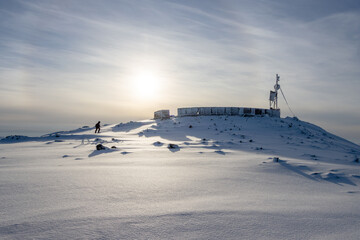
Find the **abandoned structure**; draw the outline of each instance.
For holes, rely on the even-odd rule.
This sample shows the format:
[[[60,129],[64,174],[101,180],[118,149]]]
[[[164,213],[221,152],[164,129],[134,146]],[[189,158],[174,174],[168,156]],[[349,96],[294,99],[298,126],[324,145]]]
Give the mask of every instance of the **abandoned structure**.
[[[170,118],[170,114],[169,110],[159,110],[155,112],[154,113],[154,119],[168,119]]]
[[[270,91],[269,101],[270,103],[270,109],[257,108],[237,107],[197,107],[177,108],[177,117],[194,116],[200,116],[223,115],[235,115],[247,117],[256,116],[280,117],[280,110],[278,107],[278,91],[281,90],[279,84],[280,76],[276,73],[276,83],[274,86],[274,91]],[[159,110],[154,113],[154,119],[166,119],[170,118],[169,110]]]

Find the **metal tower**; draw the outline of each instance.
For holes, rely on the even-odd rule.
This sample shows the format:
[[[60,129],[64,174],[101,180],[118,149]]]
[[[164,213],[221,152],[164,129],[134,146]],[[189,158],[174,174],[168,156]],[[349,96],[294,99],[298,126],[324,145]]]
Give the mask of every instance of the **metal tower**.
[[[269,99],[270,103],[270,109],[278,109],[278,90],[280,89],[280,85],[277,83],[280,81],[280,77],[277,73],[276,75],[276,84],[274,86],[274,90],[276,91],[270,91],[270,95]]]

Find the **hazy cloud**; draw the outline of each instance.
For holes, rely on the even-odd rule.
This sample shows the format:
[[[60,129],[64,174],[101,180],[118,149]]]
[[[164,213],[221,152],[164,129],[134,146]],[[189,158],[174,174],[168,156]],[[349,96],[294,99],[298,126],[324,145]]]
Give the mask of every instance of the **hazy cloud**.
[[[2,56],[0,60],[0,132],[8,131],[14,119],[18,119],[11,129],[16,129],[23,121],[30,126],[50,122],[55,125],[79,123],[88,119],[95,121],[106,118],[110,122],[114,122],[151,117],[152,112],[160,108],[175,109],[182,106],[246,106],[267,107],[267,94],[274,84],[275,72],[281,75],[281,84],[293,108],[300,118],[304,116],[311,122],[311,113],[319,124],[334,123],[329,130],[335,130],[336,124],[346,120],[345,116],[350,113],[355,122],[360,122],[360,113],[356,103],[360,102],[359,92],[360,60],[360,7],[357,1],[291,1],[158,1],[145,0],[137,1],[5,1],[0,3],[0,49]],[[150,99],[137,99],[134,95],[134,77],[138,72],[152,72],[157,76],[160,85],[157,96]],[[280,102],[284,114],[289,114],[284,102]],[[360,133],[356,137],[348,135],[344,130],[344,135],[360,140]],[[337,113],[341,109],[341,116],[331,117]]]

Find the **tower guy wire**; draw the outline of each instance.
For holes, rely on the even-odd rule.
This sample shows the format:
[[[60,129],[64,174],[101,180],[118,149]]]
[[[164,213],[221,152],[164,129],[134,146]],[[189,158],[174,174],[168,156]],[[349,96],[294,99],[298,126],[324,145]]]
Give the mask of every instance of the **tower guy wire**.
[[[280,90],[285,101],[289,109],[293,116],[293,117],[297,117],[296,116],[290,107],[286,98],[282,90],[282,88],[280,88]]]

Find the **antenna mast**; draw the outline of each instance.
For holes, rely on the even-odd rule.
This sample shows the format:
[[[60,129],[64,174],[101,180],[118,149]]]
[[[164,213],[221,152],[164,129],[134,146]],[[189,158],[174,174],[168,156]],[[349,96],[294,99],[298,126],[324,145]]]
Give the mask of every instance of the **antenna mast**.
[[[278,90],[280,89],[280,85],[277,83],[280,81],[280,77],[277,73],[276,75],[276,84],[274,86],[274,90],[276,91],[270,91],[270,99],[269,97],[270,105],[270,109],[278,109]]]

